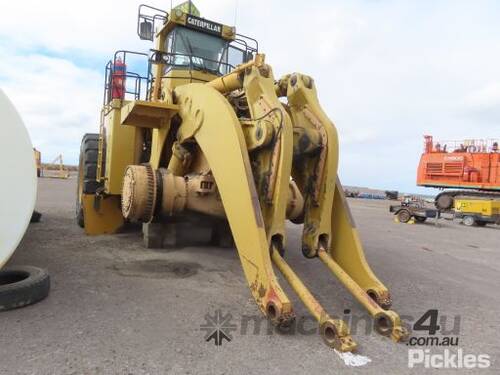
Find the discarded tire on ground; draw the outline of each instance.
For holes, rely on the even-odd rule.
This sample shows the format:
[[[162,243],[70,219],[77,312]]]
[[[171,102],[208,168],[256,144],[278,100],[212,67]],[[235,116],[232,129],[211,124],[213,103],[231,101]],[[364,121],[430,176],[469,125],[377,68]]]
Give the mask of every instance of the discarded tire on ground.
[[[50,278],[47,271],[40,268],[29,266],[18,266],[0,270],[0,311],[4,311],[22,307],[35,303],[45,298],[49,294],[50,284]]]

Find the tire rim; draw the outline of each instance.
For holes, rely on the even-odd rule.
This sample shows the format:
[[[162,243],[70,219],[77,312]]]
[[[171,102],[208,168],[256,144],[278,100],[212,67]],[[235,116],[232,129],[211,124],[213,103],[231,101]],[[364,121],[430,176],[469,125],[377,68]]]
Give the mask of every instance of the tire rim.
[[[472,226],[474,223],[474,219],[470,216],[466,216],[465,218],[464,216],[463,223],[467,226]]]
[[[407,223],[411,218],[410,214],[405,210],[398,212],[398,218],[400,222]]]

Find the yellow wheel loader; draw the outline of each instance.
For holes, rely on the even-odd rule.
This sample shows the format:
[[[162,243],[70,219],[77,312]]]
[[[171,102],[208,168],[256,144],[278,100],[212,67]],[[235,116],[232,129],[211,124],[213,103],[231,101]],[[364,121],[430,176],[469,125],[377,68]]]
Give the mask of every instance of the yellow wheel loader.
[[[328,314],[285,260],[287,250],[285,220],[303,224],[301,253],[317,268],[322,262],[370,313],[377,331],[397,341],[403,340],[408,334],[397,314],[390,309],[391,299],[387,289],[374,274],[367,263],[359,237],[338,177],[338,138],[336,128],[320,106],[313,78],[299,73],[288,74],[277,80],[254,39],[238,34],[234,28],[174,8],[170,13],[141,4],[138,11],[137,32],[140,38],[155,43],[149,53],[118,51],[106,67],[104,98],[99,134],[86,134],[82,141],[77,199],[77,219],[88,234],[116,233],[126,222],[142,222],[145,237],[161,224],[165,229],[178,218],[198,214],[215,223],[228,222],[251,293],[262,313],[278,326],[287,326],[295,320],[292,303],[278,282],[274,271],[279,270],[318,322],[320,332],[326,344],[340,351],[352,351],[357,347],[344,321]]]

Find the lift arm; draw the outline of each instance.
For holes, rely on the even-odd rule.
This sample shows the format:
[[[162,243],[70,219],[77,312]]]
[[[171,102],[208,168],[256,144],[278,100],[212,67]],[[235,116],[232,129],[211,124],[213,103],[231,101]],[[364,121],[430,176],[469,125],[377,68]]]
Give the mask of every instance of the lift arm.
[[[304,196],[305,201],[302,251],[306,257],[315,257],[320,247],[329,247],[331,239],[331,214],[338,163],[338,136],[335,128],[320,106],[313,79],[305,75],[294,73],[281,79],[278,84],[278,92],[287,96],[289,109],[293,121],[295,136],[300,138],[294,142],[299,145],[294,154],[294,165],[292,174]],[[314,151],[308,153],[304,152],[311,143]]]
[[[255,126],[263,126],[261,122],[270,125],[273,135],[272,139],[267,147],[261,148],[250,153],[254,176],[257,187],[264,219],[268,241],[278,243],[277,246],[283,247],[285,243],[285,225],[293,152],[293,134],[291,121],[281,102],[279,101],[274,89],[274,80],[271,68],[266,65],[260,67],[254,66],[248,69],[245,75],[243,84],[252,120]]]
[[[276,85],[276,92],[288,98],[289,111],[293,120],[295,137],[294,144],[299,146],[294,152],[294,164],[292,173],[305,199],[302,252],[305,256],[311,258],[318,257],[349,291],[368,311],[374,318],[377,331],[397,341],[405,339],[408,334],[396,312],[383,310],[390,308],[391,302],[388,290],[375,276],[366,261],[361,243],[347,204],[337,173],[338,163],[338,137],[334,126],[321,108],[312,78],[297,73],[283,77]]]
[[[183,121],[178,132],[178,140],[182,143],[192,138],[196,140],[210,166],[217,185],[250,289],[261,310],[275,322],[286,324],[293,318],[292,305],[277,281],[272,268],[264,221],[253,179],[250,163],[241,126],[232,108],[225,98],[213,88],[203,84],[193,83],[176,88],[175,93],[179,107],[179,114]]]

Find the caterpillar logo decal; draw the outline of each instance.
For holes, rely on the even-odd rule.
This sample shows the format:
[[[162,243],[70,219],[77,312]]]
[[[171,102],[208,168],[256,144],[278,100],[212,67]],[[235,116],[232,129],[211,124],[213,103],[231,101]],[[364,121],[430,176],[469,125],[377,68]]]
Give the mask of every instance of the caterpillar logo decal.
[[[212,34],[220,36],[222,33],[222,25],[218,23],[210,21],[191,15],[187,15],[186,22],[186,26]]]

